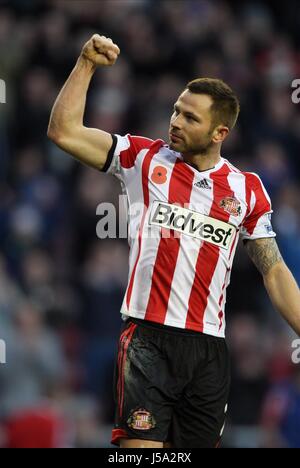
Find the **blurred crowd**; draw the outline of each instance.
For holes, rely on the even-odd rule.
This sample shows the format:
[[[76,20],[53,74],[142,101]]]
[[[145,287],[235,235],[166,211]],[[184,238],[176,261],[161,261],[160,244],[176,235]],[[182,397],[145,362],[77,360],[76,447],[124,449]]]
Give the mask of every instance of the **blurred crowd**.
[[[273,223],[284,258],[300,284],[300,105],[293,104],[291,82],[300,75],[300,4],[295,0],[289,1],[285,8],[259,1],[236,2],[196,0],[0,0],[0,78],[6,81],[7,103],[0,105],[0,338],[6,341],[7,365],[0,364],[0,447],[44,446],[55,447],[109,447],[114,411],[112,396],[113,364],[121,324],[120,309],[128,274],[128,247],[126,239],[96,239],[97,209],[100,202],[112,202],[118,207],[119,184],[114,178],[82,166],[51,143],[46,136],[49,114],[56,96],[74,65],[83,44],[95,32],[111,37],[121,48],[121,56],[114,67],[98,71],[93,79],[88,97],[85,124],[119,134],[129,133],[165,139],[175,99],[189,80],[202,76],[222,78],[232,86],[241,100],[241,112],[237,126],[223,148],[223,155],[241,169],[259,173],[273,201]],[[228,341],[232,356],[232,387],[223,447],[300,447],[300,365],[293,364],[291,358],[294,334],[273,309],[265,293],[260,276],[248,259],[241,244],[238,249],[227,303]]]

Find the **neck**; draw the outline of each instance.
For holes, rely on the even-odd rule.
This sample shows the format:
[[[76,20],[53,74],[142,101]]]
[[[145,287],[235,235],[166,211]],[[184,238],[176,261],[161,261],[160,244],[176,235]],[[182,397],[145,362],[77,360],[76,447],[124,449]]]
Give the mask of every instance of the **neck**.
[[[219,162],[221,158],[219,150],[218,151],[213,153],[197,154],[186,153],[182,154],[184,161],[190,164],[196,168],[200,171],[204,171],[210,169],[211,169]]]

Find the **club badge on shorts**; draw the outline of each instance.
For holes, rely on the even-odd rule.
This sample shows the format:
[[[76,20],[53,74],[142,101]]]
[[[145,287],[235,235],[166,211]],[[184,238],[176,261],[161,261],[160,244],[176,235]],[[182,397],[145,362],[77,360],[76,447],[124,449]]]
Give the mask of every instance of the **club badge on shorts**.
[[[146,431],[151,429],[155,427],[156,423],[153,417],[150,412],[143,408],[139,408],[132,413],[127,421],[128,426],[132,429],[137,430],[141,430]]]
[[[240,203],[236,198],[232,197],[225,197],[225,198],[221,200],[219,206],[224,209],[227,213],[233,216],[239,216],[242,212],[241,204]]]

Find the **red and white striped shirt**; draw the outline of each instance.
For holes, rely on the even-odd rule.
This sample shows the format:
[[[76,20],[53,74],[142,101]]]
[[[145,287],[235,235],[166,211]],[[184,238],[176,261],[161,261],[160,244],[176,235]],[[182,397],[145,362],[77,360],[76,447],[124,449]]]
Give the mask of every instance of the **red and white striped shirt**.
[[[114,135],[114,142],[105,166],[103,170],[116,176],[120,181],[127,198],[129,213],[128,219],[130,252],[129,263],[129,280],[121,311],[124,315],[221,337],[225,336],[225,315],[226,289],[229,283],[231,270],[239,235],[244,239],[275,237],[270,220],[272,211],[269,197],[259,177],[253,173],[241,172],[223,158],[211,169],[201,172],[185,162],[180,154],[172,150],[163,141],[128,135],[124,136]],[[142,205],[141,210],[130,208]]]

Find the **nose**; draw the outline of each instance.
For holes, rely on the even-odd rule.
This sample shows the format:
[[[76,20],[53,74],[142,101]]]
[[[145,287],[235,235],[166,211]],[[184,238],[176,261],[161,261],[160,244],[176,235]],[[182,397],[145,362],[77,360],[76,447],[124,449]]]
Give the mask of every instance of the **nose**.
[[[177,129],[181,129],[182,127],[182,118],[180,114],[176,115],[178,116],[173,116],[171,120],[172,127]]]

